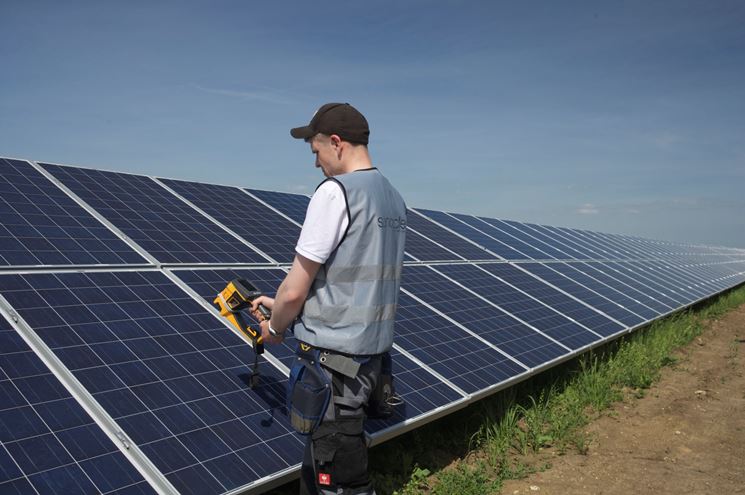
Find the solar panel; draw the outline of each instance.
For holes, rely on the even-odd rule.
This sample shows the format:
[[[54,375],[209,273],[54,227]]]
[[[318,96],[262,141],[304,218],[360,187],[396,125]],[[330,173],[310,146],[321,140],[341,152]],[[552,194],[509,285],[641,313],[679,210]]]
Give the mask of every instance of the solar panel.
[[[278,262],[291,263],[295,255],[294,249],[301,230],[297,225],[238,188],[233,187],[165,179],[158,179],[180,195]]]
[[[642,287],[625,277],[614,274],[609,270],[602,268],[601,262],[589,262],[587,263],[571,263],[571,268],[591,277],[612,288],[623,295],[649,308],[654,312],[655,316],[650,319],[669,312],[674,308],[662,302],[654,297],[654,292],[648,288]]]
[[[267,263],[266,259],[166,190],[150,178],[143,176],[47,164],[40,165],[139,245],[162,263]]]
[[[628,326],[633,327],[646,321],[646,319],[593,289],[594,283],[587,286],[575,281],[555,270],[556,263],[521,263],[519,267],[533,274],[548,283],[562,290]]]
[[[590,265],[631,287],[633,287],[640,292],[645,294],[651,299],[658,301],[672,309],[676,309],[683,305],[683,301],[678,298],[663,287],[647,279],[637,279],[627,272],[625,272],[619,267],[615,266],[613,262],[600,262],[595,265]]]
[[[185,283],[208,303],[212,305],[217,293],[223,290],[228,282],[237,278],[242,278],[249,281],[264,294],[270,297],[275,297],[277,289],[286,276],[286,271],[279,269],[225,269],[209,269],[190,270],[175,270],[171,272]],[[283,343],[279,345],[266,346],[264,351],[276,357],[289,369],[292,365],[295,358],[295,352],[296,341],[293,336],[288,335]],[[249,315],[249,320],[254,322]]]
[[[683,286],[679,281],[670,279],[668,275],[659,274],[652,270],[643,270],[635,263],[618,261],[620,262],[608,262],[609,266],[629,276],[641,281],[652,288],[664,293],[671,299],[675,301],[680,305],[684,305],[700,298],[696,291]]]
[[[523,255],[522,257],[509,258],[512,259],[552,259],[552,256],[517,238],[507,233],[488,223],[482,219],[474,216],[455,213],[448,213],[484,233],[498,240],[502,243],[509,246],[517,252]]]
[[[549,258],[560,259],[564,259],[585,258],[581,254],[563,245],[559,245],[553,240],[549,238],[542,238],[538,232],[527,229],[520,223],[484,217],[478,217],[494,227],[547,254]]]
[[[450,281],[427,266],[406,266],[403,271],[402,286],[413,295],[464,326],[471,332],[492,343],[502,351],[527,367],[532,368],[545,364],[569,352],[568,348],[549,337],[520,322],[484,299],[476,297],[474,293]]]
[[[71,198],[25,161],[0,158],[0,265],[7,266],[126,264],[144,264],[148,262]]]
[[[395,343],[467,393],[475,393],[493,386],[523,373],[526,368],[500,352],[483,340],[467,332],[407,294],[401,294],[396,315]]]
[[[483,229],[476,228],[471,224],[464,221],[456,215],[438,211],[419,208],[416,210],[442,225],[488,250],[503,259],[510,260],[518,260],[531,259],[528,255],[513,248],[510,244],[503,242],[497,237],[493,237]],[[484,223],[481,224],[487,229],[496,230],[492,227]]]
[[[463,238],[449,231],[444,228],[412,210],[408,210],[407,219],[407,243],[410,230],[412,230],[430,239],[456,253],[463,259],[474,260],[494,260],[498,258]],[[416,253],[411,253],[417,256]]]
[[[399,352],[394,348],[391,352],[396,393],[402,397],[404,403],[395,407],[391,418],[385,419],[372,419],[367,421],[365,427],[367,432],[373,434],[374,438],[386,434],[388,430],[401,429],[402,424],[409,420],[429,414],[431,415],[442,409],[445,409],[463,401],[463,396],[445,383],[437,379],[429,372]]]
[[[479,265],[480,268],[492,274],[559,313],[580,324],[592,331],[604,337],[608,337],[625,330],[626,326],[600,313],[594,309],[552,287],[512,265],[502,263],[498,264],[487,264]]]
[[[61,495],[72,493],[109,493],[154,494],[155,492],[129,461],[71,395],[4,317],[0,316],[0,493],[35,493]]]
[[[576,253],[575,259],[604,259],[605,255],[585,244],[582,244],[571,238],[566,236],[557,229],[550,226],[536,225],[532,225],[532,230],[542,234],[543,241],[552,245],[556,246],[560,249]]]
[[[198,494],[221,493],[247,485],[299,463],[303,452],[302,441],[292,431],[283,412],[285,376],[264,360],[260,365],[261,385],[251,390],[247,383],[254,352],[246,344],[159,271],[8,275],[0,276],[0,291],[104,409],[138,445],[140,449],[180,492]],[[262,459],[257,463],[245,462],[251,459]]]
[[[514,317],[558,341],[573,350],[581,348],[600,340],[600,335],[577,323],[524,293],[503,282],[476,266],[475,265],[443,265],[436,267],[437,271],[442,273],[486,298]]]
[[[704,288],[701,284],[697,284],[692,282],[675,268],[671,266],[666,269],[664,269],[651,263],[637,262],[621,262],[621,264],[629,267],[632,271],[636,271],[640,273],[648,273],[652,275],[661,283],[672,288],[682,294],[688,302],[691,302],[707,296],[713,292],[711,289]]]
[[[69,493],[154,493],[151,485],[161,491],[165,479],[180,493],[229,493],[262,491],[279,479],[297,474],[304,440],[289,427],[284,404],[287,372],[294,360],[295,339],[290,335],[281,346],[269,346],[260,364],[260,386],[248,388],[253,350],[207,307],[229,279],[246,278],[271,297],[285,276],[310,200],[308,196],[77,168],[0,158],[0,292],[23,318],[19,328],[25,338],[45,343],[40,359],[8,322],[0,318],[0,492]],[[408,210],[405,263],[392,352],[396,389],[405,400],[388,420],[370,420],[365,429],[377,443],[518,381],[569,356],[745,280],[745,250],[658,241],[643,238],[485,218],[426,209]],[[119,429],[133,445],[125,456],[111,437]],[[54,373],[44,365],[51,353]],[[57,375],[75,392],[71,396]],[[220,208],[230,198],[230,211]]]
[[[443,407],[456,400],[462,399],[462,395],[402,354],[395,351],[394,374],[397,391],[404,399],[404,404],[397,408],[393,417],[384,421],[377,421],[368,425],[368,432],[373,433],[385,428],[392,428],[399,423],[427,413],[436,408]],[[237,278],[246,278],[266,295],[273,297],[286,274],[282,269],[239,269],[201,270],[176,270],[172,272],[208,302],[211,303],[217,292],[224,288],[227,281]],[[266,352],[278,358],[287,368],[291,367],[295,358],[296,339],[289,333],[282,344],[267,346]],[[401,315],[397,315],[397,330],[401,328]],[[501,364],[502,369],[507,370],[511,369],[509,364]],[[500,362],[505,360],[503,356],[499,356]],[[429,316],[436,316],[431,310]],[[417,308],[421,314],[423,309]]]
[[[250,189],[243,188],[250,193],[250,194],[291,218],[299,225],[304,224],[305,216],[310,201],[310,197],[304,195],[279,192]]]

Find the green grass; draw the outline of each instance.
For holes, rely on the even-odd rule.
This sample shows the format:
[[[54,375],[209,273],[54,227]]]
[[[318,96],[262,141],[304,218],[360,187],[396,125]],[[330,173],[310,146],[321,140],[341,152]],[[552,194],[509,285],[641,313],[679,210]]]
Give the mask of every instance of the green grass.
[[[378,494],[412,495],[481,494],[498,493],[504,480],[520,478],[547,465],[530,466],[529,455],[550,447],[560,454],[571,451],[586,454],[592,439],[584,428],[595,417],[626,396],[639,398],[658,379],[662,368],[677,363],[674,352],[701,334],[706,320],[716,319],[745,302],[745,287],[741,287],[693,308],[667,317],[601,348],[597,349],[460,411],[373,449],[371,459],[372,474]]]

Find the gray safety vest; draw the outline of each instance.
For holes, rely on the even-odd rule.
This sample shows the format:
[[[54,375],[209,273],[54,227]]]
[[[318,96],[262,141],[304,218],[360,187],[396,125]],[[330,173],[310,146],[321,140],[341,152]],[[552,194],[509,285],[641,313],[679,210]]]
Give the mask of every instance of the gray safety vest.
[[[354,355],[373,355],[388,351],[392,347],[395,312],[398,299],[406,229],[406,206],[401,196],[376,168],[353,172],[330,178],[341,185],[346,197],[349,225],[339,244],[319,270],[307,297],[300,320],[295,324],[294,333],[298,339],[313,346]]]

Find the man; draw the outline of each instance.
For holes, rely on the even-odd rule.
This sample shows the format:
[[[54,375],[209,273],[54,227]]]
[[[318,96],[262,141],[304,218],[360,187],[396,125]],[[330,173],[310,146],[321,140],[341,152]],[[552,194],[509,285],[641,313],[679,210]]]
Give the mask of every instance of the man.
[[[308,437],[301,475],[301,493],[320,494],[374,494],[367,472],[367,448],[363,427],[365,416],[364,408],[380,377],[383,355],[392,347],[395,312],[398,296],[405,238],[406,208],[401,196],[372,164],[368,150],[369,128],[365,117],[350,104],[330,103],[320,107],[307,126],[291,129],[291,136],[307,141],[316,157],[315,166],[328,178],[319,185],[310,201],[291,269],[277,291],[276,298],[261,297],[253,302],[254,311],[262,304],[272,310],[271,320],[261,323],[263,337],[269,344],[281,342],[284,334],[294,322],[294,335],[299,340],[298,359],[308,366],[316,363],[333,391],[333,398],[322,406],[318,424]],[[316,352],[317,359],[307,358],[307,352]]]

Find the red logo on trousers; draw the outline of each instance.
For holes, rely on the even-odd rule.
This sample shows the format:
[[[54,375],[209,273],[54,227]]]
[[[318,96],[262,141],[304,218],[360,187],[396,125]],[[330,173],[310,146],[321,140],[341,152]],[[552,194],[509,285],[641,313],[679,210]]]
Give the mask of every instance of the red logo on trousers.
[[[327,485],[325,486],[331,485],[331,475],[326,473],[319,473],[318,476],[318,484],[321,485]]]

